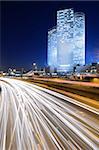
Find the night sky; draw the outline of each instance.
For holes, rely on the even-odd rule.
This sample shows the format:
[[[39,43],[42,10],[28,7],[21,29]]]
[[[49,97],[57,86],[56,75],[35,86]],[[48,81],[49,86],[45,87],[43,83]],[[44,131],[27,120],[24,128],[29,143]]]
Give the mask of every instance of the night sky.
[[[19,68],[18,69],[22,67],[26,69],[31,69],[33,61],[34,62],[35,62],[40,66],[45,66],[47,63],[47,33],[48,29],[49,29],[56,25],[56,11],[60,9],[73,8],[74,8],[74,11],[80,11],[85,13],[86,17],[86,62],[89,63],[94,61],[94,56],[93,58],[94,50],[99,50],[99,3],[98,1],[94,2],[88,1],[89,2],[81,1],[78,2],[74,1],[63,1],[51,2],[53,1],[46,2],[48,1],[38,1],[36,2],[32,1],[28,2],[26,1],[22,2],[18,1],[14,2],[15,1],[5,2],[2,1],[1,4],[1,50],[0,48],[1,54],[1,64],[0,69],[6,69],[10,67],[17,68]]]

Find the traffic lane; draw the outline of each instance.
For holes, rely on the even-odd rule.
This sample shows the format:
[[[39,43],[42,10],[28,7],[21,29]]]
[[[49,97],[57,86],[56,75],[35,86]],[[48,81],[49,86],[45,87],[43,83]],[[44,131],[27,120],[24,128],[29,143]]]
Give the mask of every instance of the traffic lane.
[[[49,146],[52,144],[48,145],[46,144],[49,143],[53,143],[53,139],[54,140],[54,144],[53,149],[57,149],[55,148],[58,147],[60,148],[60,146],[55,138],[52,134],[50,130],[47,126],[44,127],[44,123],[46,125],[44,119],[42,123],[41,122],[39,119],[40,122],[35,125],[39,126],[38,125],[40,126],[39,129],[41,133],[41,134],[37,132],[39,131],[37,131],[33,133],[37,133],[40,134],[38,138],[40,138],[41,143],[40,141],[39,144],[40,145],[44,144],[43,145],[43,148],[50,149],[48,148],[52,146]],[[12,109],[16,112],[13,112],[14,116],[14,118],[17,118],[18,116],[19,122],[20,125],[20,120],[21,120],[16,111],[15,110],[15,106],[16,108],[15,103],[12,107]],[[48,138],[44,135],[44,132],[42,132],[41,128],[43,127],[44,128],[43,131],[45,129],[46,132],[48,132],[47,135],[49,138],[49,139],[50,140],[45,140]],[[21,138],[17,139],[18,147],[17,146],[18,150],[20,150],[18,149],[22,146],[20,145],[19,147],[19,143],[20,139]],[[11,99],[13,97],[14,93],[13,94],[12,96],[11,90],[12,88],[9,89],[9,90],[11,94]],[[24,133],[26,136],[27,137],[31,137],[27,134],[25,134],[26,131],[24,129]],[[29,113],[28,111],[29,115],[33,113],[33,111],[32,113],[29,107]],[[28,144],[28,149],[30,150],[31,148]],[[16,102],[18,100],[14,98]],[[30,120],[28,120],[26,125],[28,125],[28,121]],[[35,135],[35,141],[36,139],[36,134]],[[38,144],[35,146],[36,149]],[[42,119],[40,116],[40,115],[39,113],[39,117]],[[35,144],[31,141],[33,145]],[[56,144],[58,146],[55,146],[55,142]],[[19,110],[19,106],[17,109]],[[36,113],[34,116],[37,115]],[[17,120],[13,121],[16,122],[16,121]],[[50,139],[51,137],[52,137],[52,139]],[[33,138],[30,139],[33,140]],[[34,118],[33,115],[32,117]],[[11,142],[10,145],[12,144]],[[13,91],[15,92],[17,91]],[[19,130],[18,128],[17,130]],[[52,136],[50,137],[48,136]],[[27,143],[26,141],[25,143]],[[42,124],[43,122],[43,125]]]
[[[37,99],[37,94],[36,97]],[[28,95],[29,95],[29,94],[28,93]],[[60,111],[60,113],[61,113],[61,112]],[[62,116],[62,115],[61,114],[61,116]],[[63,119],[64,119],[64,118],[63,117]]]
[[[85,116],[83,112],[81,111],[80,110],[80,115],[81,117],[81,113],[84,117],[85,119]],[[99,123],[98,118],[96,121],[95,119],[95,124],[98,123]],[[92,114],[91,113],[91,117],[88,118],[91,118],[92,119],[92,118]],[[95,114],[94,117],[93,120],[94,119],[95,118]],[[96,116],[97,118],[99,117],[97,116]],[[57,101],[57,100],[56,99],[56,101]],[[74,111],[75,111],[75,110],[74,109]],[[79,112],[78,111],[78,113],[79,113]],[[98,129],[98,128],[97,127],[97,129]],[[92,121],[94,120],[91,121],[94,122]]]
[[[11,128],[10,138],[8,134],[7,138],[7,141],[9,137],[10,139],[9,138],[9,143],[8,147],[6,144],[6,148],[9,149],[13,149],[14,146],[14,149],[20,150],[25,148],[29,150],[32,150],[32,144],[33,146],[33,147],[37,149],[38,145],[38,141],[36,144],[35,141],[37,141],[36,134],[35,134],[35,138],[34,139],[32,135],[31,137],[31,134],[26,131],[29,130],[32,132],[31,127],[31,126],[27,124],[29,124],[29,120],[27,120],[28,114],[28,113],[24,111],[23,113],[22,110],[22,106],[20,106],[19,98],[18,100],[16,97],[15,92],[16,92],[14,88],[14,94],[12,88],[13,87],[7,86],[8,92],[7,94],[6,92],[6,96],[7,98],[10,97],[11,106],[10,107],[12,114],[11,112],[11,116],[10,120],[12,118],[10,126],[11,124],[13,125],[9,127]],[[2,150],[4,143],[4,134],[6,134],[7,135],[5,131],[1,129],[3,129],[3,125],[2,128],[0,126],[1,131],[2,132],[0,133],[4,132],[2,136],[2,137],[1,140],[2,138],[0,145]],[[43,139],[41,135],[42,141],[43,144],[44,142],[44,146],[46,149],[46,140],[45,142],[43,141],[47,138]],[[23,142],[20,136],[18,137],[17,137],[19,132],[20,133],[21,133],[23,137],[22,136],[23,140]],[[42,148],[41,143],[40,141],[38,146]],[[29,113],[31,113],[31,111],[29,108]],[[23,143],[24,141],[24,147],[22,147]],[[33,134],[34,136],[34,133],[38,133],[37,132],[33,132]],[[22,124],[23,124],[25,125],[23,126]],[[4,116],[3,114],[3,116],[2,119]],[[41,130],[41,125],[40,128]],[[9,130],[8,128],[7,131]],[[14,145],[13,143],[14,140]],[[14,99],[14,103],[13,101]],[[22,123],[20,122],[24,122]],[[20,125],[20,129],[19,127]],[[23,128],[23,132],[22,130]],[[5,121],[5,118],[4,119]],[[9,125],[9,122],[8,123]]]
[[[98,130],[99,129],[98,125],[99,125],[98,115],[96,115],[92,113],[91,113],[88,111],[87,110],[85,114],[85,109],[81,109],[80,107],[76,106],[67,102],[67,103],[62,102],[62,101],[60,98],[59,100],[55,97],[54,96],[54,101],[52,101],[54,105],[55,101],[56,103],[56,104],[66,109],[65,112],[69,112],[67,113],[72,114],[72,116],[77,118],[77,117],[84,122],[86,122],[87,121],[89,125],[91,123],[94,128]],[[45,102],[47,97],[48,101],[51,101],[53,98],[53,96],[46,93],[45,95],[44,91],[41,95],[40,93],[38,94],[45,98]],[[39,105],[42,105],[40,103],[39,101]],[[40,98],[39,96],[38,99]],[[25,92],[27,92],[26,90]],[[68,105],[66,104],[68,103]],[[93,114],[93,118],[92,116]],[[63,107],[64,106],[66,107]]]
[[[79,106],[85,108],[99,115],[99,109],[95,109],[94,107],[91,107],[89,105],[86,105],[86,104],[82,103],[77,100],[76,99],[74,100],[74,98],[73,99],[68,97],[68,99],[66,98],[66,96],[60,94],[47,89],[34,85],[31,84],[31,89],[32,87],[36,89],[39,89],[39,92],[41,90],[47,93],[54,95],[54,96],[57,96],[64,99],[65,100],[75,104]],[[25,86],[27,86],[28,83],[26,84],[26,82],[25,82]],[[30,87],[29,85],[28,88]],[[20,81],[19,81],[20,82]],[[30,85],[30,84],[29,84]]]
[[[81,109],[82,105],[81,107],[81,103],[76,104],[78,103],[77,102],[75,103],[72,102],[75,100],[70,98],[57,93],[52,91],[46,89],[46,90],[43,88],[30,84],[29,85],[23,82],[24,84],[22,85],[18,84],[18,88],[19,86],[22,90],[22,88],[26,91],[25,92],[29,91],[30,93],[32,89],[32,92],[34,92],[42,96],[43,97],[47,98],[49,100],[54,104],[54,103],[58,104],[57,97],[58,96],[61,96],[58,98],[61,98],[59,102],[60,105],[61,103],[64,107],[65,104],[65,108],[67,107],[69,111],[71,110],[75,110],[73,111],[77,113],[75,114],[79,113],[81,117],[81,113],[84,118],[86,118],[84,117],[88,115],[84,115],[88,113],[89,113],[91,117],[88,118],[93,119],[92,122],[98,123],[98,115],[94,115],[96,114],[90,112],[85,109],[87,109],[86,107],[88,106],[84,105],[86,106],[83,110],[83,107],[81,111]],[[53,93],[54,95],[54,102],[53,99]],[[27,88],[26,90],[24,89],[24,85],[26,89]],[[50,91],[50,96],[48,92]],[[77,105],[80,104],[80,107]],[[71,107],[72,104],[72,109]],[[37,87],[37,91],[36,89]],[[55,95],[57,94],[57,96]],[[68,104],[70,105],[67,105]]]
[[[80,113],[80,116],[81,114],[84,116],[85,119],[85,116],[84,113],[80,110],[80,112],[78,111],[78,113]],[[98,121],[94,121],[98,123]],[[66,106],[66,107],[69,107],[69,106]],[[70,108],[70,109],[73,109],[73,108]],[[94,115],[94,118],[95,118],[95,115]],[[92,117],[90,117],[92,119]],[[98,118],[98,116],[97,117]],[[75,110],[74,110],[75,111]],[[76,111],[77,112],[77,111]],[[93,120],[92,121],[93,121]]]
[[[44,131],[43,131],[44,138],[42,138],[43,143],[45,139],[48,139],[48,140],[46,140],[47,143],[51,143],[49,142],[51,140],[47,138],[47,136],[45,136]],[[14,106],[12,106],[13,110],[15,109]],[[40,130],[43,127],[40,125]],[[49,144],[48,147],[51,147],[50,145],[52,144]],[[15,101],[17,101],[17,99],[16,99],[14,97]],[[16,112],[13,112],[13,114],[16,114]],[[13,96],[12,93],[11,93],[11,97]],[[16,115],[13,117],[16,118]],[[30,113],[30,110],[29,110],[29,113]],[[55,146],[54,146],[54,149],[55,149]],[[44,143],[46,145],[46,143]],[[11,89],[10,89],[11,92]],[[47,149],[49,149],[47,148]],[[9,94],[9,93],[8,94]],[[13,93],[14,94],[14,93]],[[8,95],[7,95],[8,96]],[[10,97],[10,96],[9,96]],[[33,118],[34,118],[34,117]],[[43,129],[44,130],[44,129]],[[25,133],[24,133],[25,134]],[[26,136],[27,136],[27,135]],[[53,143],[53,142],[52,142]],[[11,144],[10,144],[11,145]],[[40,145],[40,144],[39,144]],[[57,144],[58,145],[58,144]]]
[[[67,101],[68,99],[68,101],[73,103],[77,105],[80,105],[80,107],[84,107],[84,109],[86,105],[87,107],[85,108],[99,115],[99,111],[98,107],[93,107],[98,105],[99,104],[95,101],[90,99],[85,98],[87,97],[82,97],[81,100],[80,98],[78,94],[78,97],[76,93],[76,95],[72,97],[74,98],[72,99],[68,97],[69,98],[65,100]],[[63,96],[61,96],[60,95],[59,93],[60,93],[58,89],[58,93],[53,92],[53,91],[43,88],[39,87],[40,86],[33,85],[33,88],[36,88],[40,90],[40,89],[45,92],[47,92],[55,96],[57,95],[58,97],[60,96],[60,99],[62,97],[63,97],[64,100],[66,98]],[[85,100],[90,101],[89,103],[84,102],[87,101]],[[12,79],[12,82],[16,81]],[[20,82],[22,82],[18,80],[17,81],[18,84],[18,81]],[[28,83],[26,85],[26,81],[25,83],[25,87]],[[63,92],[62,92],[63,94],[65,93]],[[84,99],[82,100],[81,101],[82,98]],[[74,101],[75,98],[76,101]],[[7,80],[9,80],[8,78]],[[77,100],[79,99],[80,99],[80,100]],[[91,106],[90,104],[91,103]]]

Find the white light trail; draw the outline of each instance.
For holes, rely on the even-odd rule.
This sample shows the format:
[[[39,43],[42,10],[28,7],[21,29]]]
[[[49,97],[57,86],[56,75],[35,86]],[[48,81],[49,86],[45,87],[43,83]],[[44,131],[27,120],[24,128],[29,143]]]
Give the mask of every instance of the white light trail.
[[[38,149],[45,150],[55,150],[78,149],[93,149],[98,150],[99,146],[99,121],[95,111],[93,113],[86,108],[86,105],[82,107],[81,103],[76,103],[77,101],[75,100],[57,93],[37,86],[29,83],[13,79],[4,78],[0,78],[1,93],[0,96],[0,150],[40,150]],[[74,101],[71,103],[69,102]]]

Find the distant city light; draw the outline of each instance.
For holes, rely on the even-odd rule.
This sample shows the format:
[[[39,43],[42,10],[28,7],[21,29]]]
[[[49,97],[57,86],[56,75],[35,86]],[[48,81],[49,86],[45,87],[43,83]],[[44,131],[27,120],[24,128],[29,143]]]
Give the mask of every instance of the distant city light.
[[[36,65],[36,63],[33,63],[33,65]]]

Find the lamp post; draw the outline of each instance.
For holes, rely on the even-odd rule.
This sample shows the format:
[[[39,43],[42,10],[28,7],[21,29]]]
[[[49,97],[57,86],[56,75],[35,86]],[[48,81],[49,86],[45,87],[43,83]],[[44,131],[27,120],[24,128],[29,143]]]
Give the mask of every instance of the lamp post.
[[[35,62],[32,64],[32,69],[33,71],[37,71],[37,66]]]

